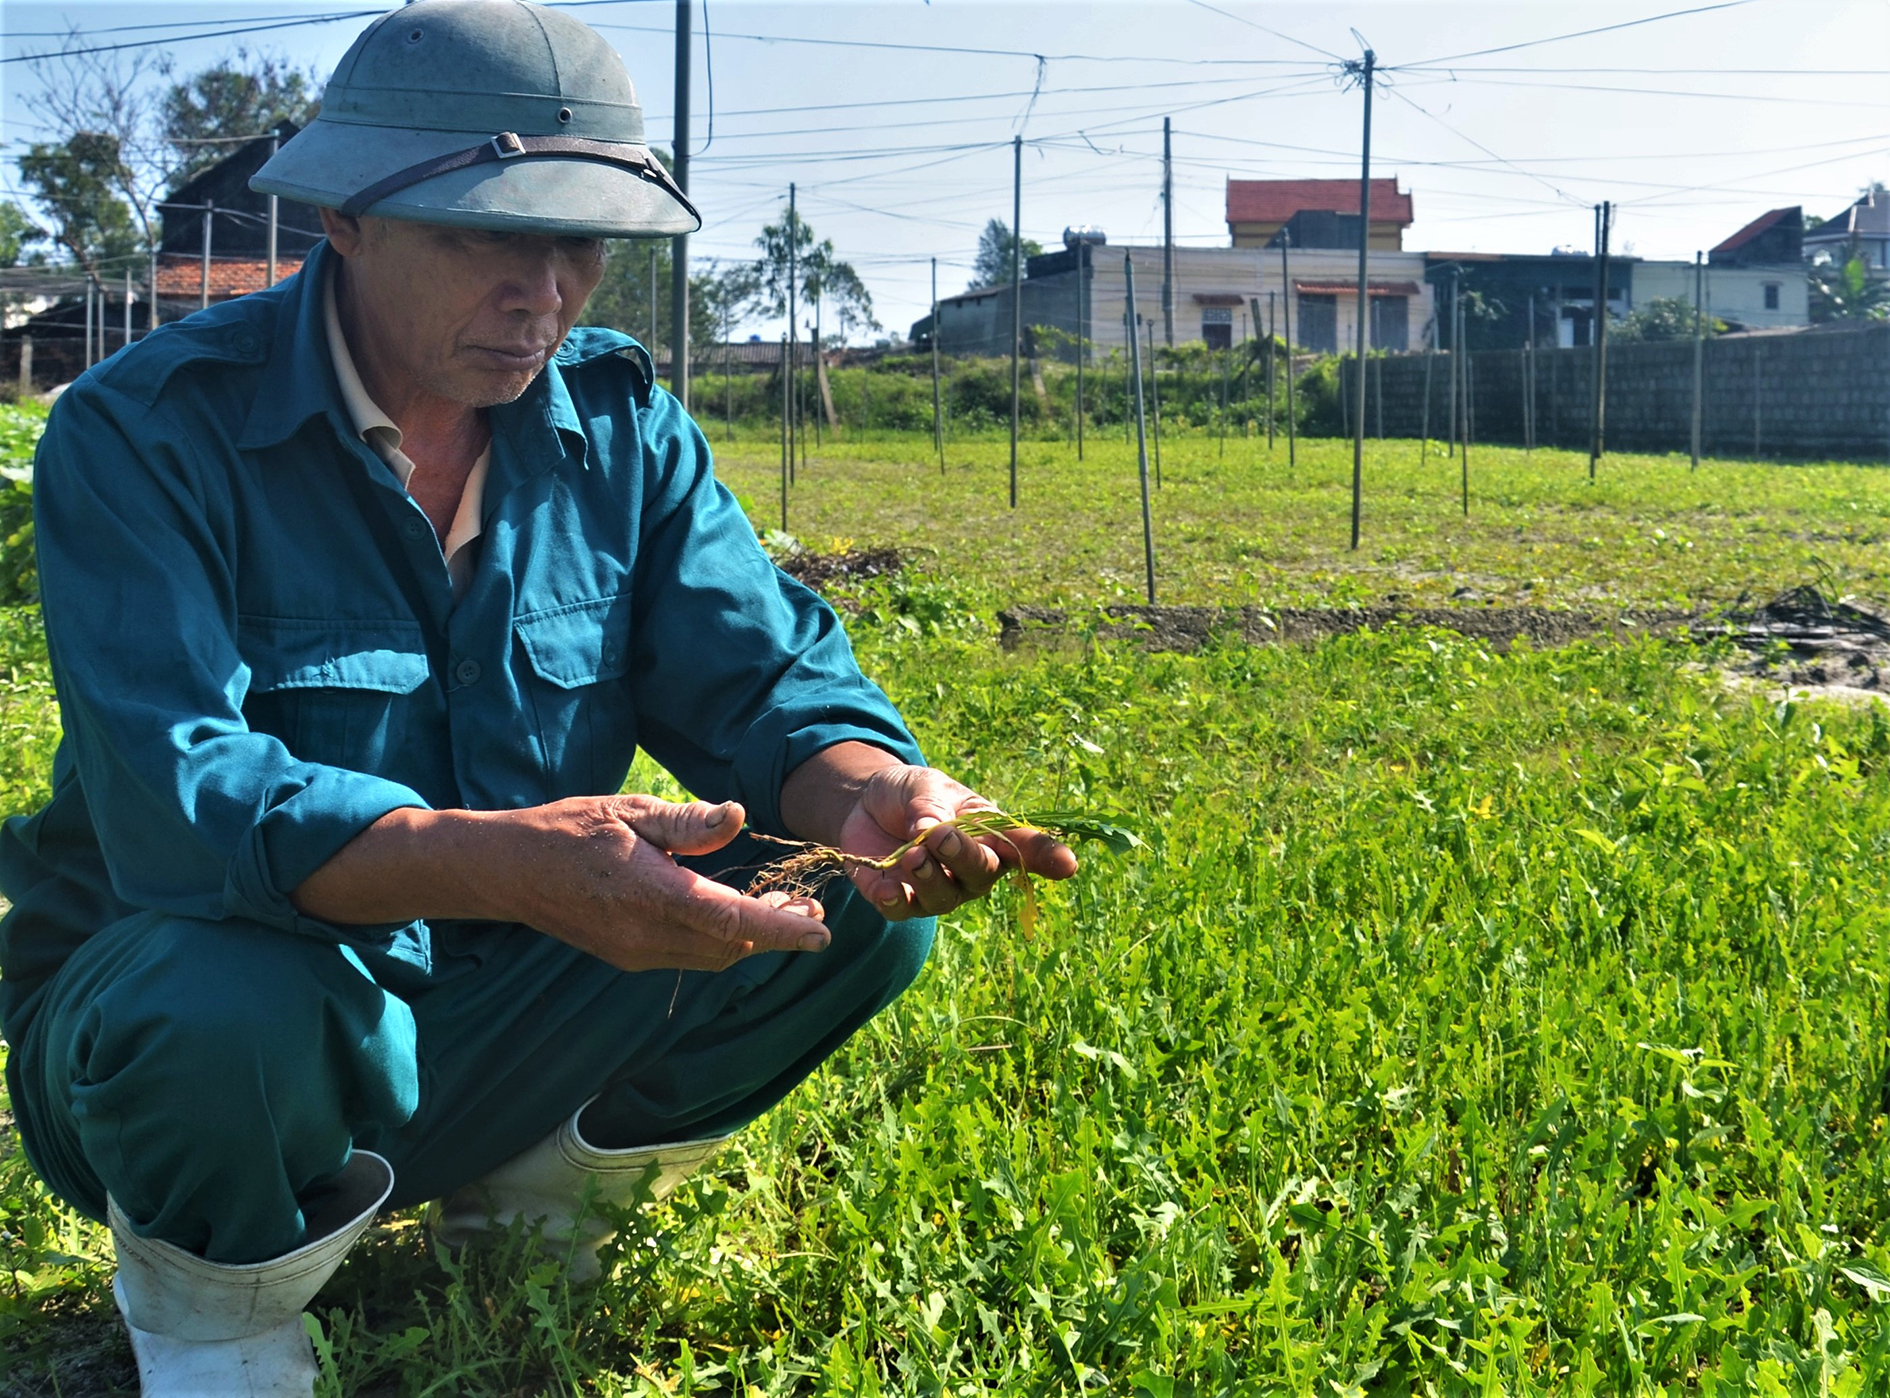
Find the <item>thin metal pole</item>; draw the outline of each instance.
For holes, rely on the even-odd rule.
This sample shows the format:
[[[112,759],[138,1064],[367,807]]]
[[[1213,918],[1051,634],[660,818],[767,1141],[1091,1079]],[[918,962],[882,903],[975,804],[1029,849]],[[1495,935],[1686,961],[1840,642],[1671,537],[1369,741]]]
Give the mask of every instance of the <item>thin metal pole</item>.
[[[1149,457],[1142,389],[1142,374],[1139,350],[1139,338],[1132,333],[1128,337],[1134,393],[1141,505],[1144,537],[1146,595],[1149,606],[1156,605],[1155,569],[1149,484]],[[1132,256],[1126,252],[1124,257],[1127,315],[1133,323],[1135,297]]]
[[[733,441],[732,392],[732,346],[730,342],[732,332],[730,322],[730,307],[725,299],[723,307],[724,323],[723,355],[725,378],[725,429],[728,440]]]
[[[93,342],[94,294],[94,279],[88,274],[85,284],[83,360],[83,366],[88,369],[94,364]]]
[[[1384,407],[1383,400],[1384,386],[1383,382],[1384,358],[1382,352],[1371,359],[1374,388],[1375,439],[1382,443],[1384,439]]]
[[[816,298],[814,304],[814,331],[812,339],[814,392],[817,400],[814,415],[814,437],[816,446],[822,443],[823,424],[826,414],[826,392],[823,387],[825,379],[824,347],[822,341],[822,299]]]
[[[1589,474],[1591,481],[1595,478],[1598,462],[1605,450],[1606,360],[1606,337],[1608,320],[1609,238],[1611,227],[1612,204],[1605,200],[1598,208],[1597,269],[1594,323],[1593,396]]]
[[[1232,351],[1231,347],[1223,353],[1223,369],[1221,389],[1219,457],[1224,460],[1226,437],[1226,421],[1229,408],[1229,376]]]
[[[648,346],[653,359],[657,357],[659,341],[658,296],[659,290],[658,267],[658,253],[656,243],[652,242],[649,249],[649,319],[650,330]]]
[[[1363,108],[1363,128],[1360,185],[1360,244],[1358,262],[1356,349],[1357,378],[1355,412],[1350,549],[1356,551],[1359,544],[1362,497],[1362,457],[1365,428],[1366,366],[1369,303],[1368,268],[1372,96],[1375,53],[1367,48],[1362,66]]]
[[[1523,403],[1523,427],[1526,453],[1533,454],[1534,443],[1534,354],[1536,331],[1536,297],[1532,290],[1529,302],[1527,333],[1522,351],[1521,368]]]
[[[932,295],[931,350],[932,390],[934,415],[933,428],[936,452],[942,476],[945,471],[942,428],[942,401],[940,383],[940,347],[939,306],[937,292],[937,260],[934,256],[931,260],[931,291]]]
[[[1694,295],[1695,305],[1695,319],[1693,341],[1693,371],[1690,433],[1691,469],[1698,469],[1701,452],[1703,378],[1704,280],[1703,253],[1696,250]]]
[[[210,271],[212,252],[214,200],[206,199],[202,213],[202,232],[200,309],[207,309],[209,304]]]
[[[1455,303],[1455,324],[1453,328],[1453,337],[1457,347],[1454,356],[1462,359],[1459,381],[1462,395],[1461,436],[1458,444],[1460,465],[1462,514],[1468,517],[1468,461],[1471,432],[1470,415],[1470,359],[1464,344],[1464,314],[1461,298],[1453,298]]]
[[[1151,317],[1147,323],[1149,359],[1147,381],[1149,386],[1153,409],[1155,488],[1160,491],[1162,484],[1161,462],[1162,424],[1159,382],[1159,366],[1156,360],[1153,332],[1155,323]]]
[[[1450,283],[1450,298],[1447,310],[1449,330],[1451,340],[1449,365],[1447,432],[1447,457],[1456,455],[1458,440],[1458,406],[1463,347],[1459,327],[1460,292],[1458,274],[1453,270]]]
[[[1289,266],[1290,232],[1283,228],[1281,234],[1282,287],[1281,298],[1286,363],[1285,368],[1289,454],[1289,468],[1296,468],[1296,421],[1295,378],[1293,364],[1292,306],[1293,302]]]
[[[1014,172],[1012,229],[1011,349],[1010,453],[1009,474],[1009,504],[1014,510],[1018,499],[1017,470],[1021,377],[1021,282],[1022,278],[1021,233],[1021,134],[1013,138]]]
[[[796,209],[796,184],[791,181],[789,192],[788,229],[789,272],[787,293],[788,315],[788,348],[784,371],[791,377],[797,377],[797,336],[798,220]],[[793,479],[795,450],[794,446],[795,424],[792,405],[796,401],[791,385],[789,389],[790,437],[788,454],[790,483]]]
[[[147,320],[147,335],[158,326],[160,320],[158,294],[158,244],[154,242],[151,246],[149,255],[150,293]]]
[[[679,189],[686,195],[689,188],[689,150],[691,138],[691,71],[692,11],[691,0],[677,0],[674,45],[674,77],[675,87],[672,150],[672,174]],[[676,235],[671,241],[672,261],[670,295],[672,355],[671,391],[684,411],[690,407],[689,255],[687,235]]]
[[[1433,373],[1437,333],[1436,313],[1434,309],[1428,331],[1425,359],[1423,395],[1421,409],[1420,468],[1427,462]]]
[[[787,357],[789,346],[789,336],[784,333],[781,338],[782,357],[780,366],[782,390],[781,405],[781,439],[780,506],[781,528],[785,534],[788,526],[788,498],[792,460],[790,430],[790,392],[787,377]]]
[[[124,274],[123,344],[128,348],[132,342],[133,334],[132,291],[132,276],[128,264]]]
[[[1162,192],[1163,216],[1163,279],[1161,296],[1165,344],[1172,347],[1174,343],[1174,305],[1175,251],[1174,247],[1171,118],[1163,117],[1163,178]],[[1159,450],[1157,456],[1158,467],[1157,478],[1159,485]]]
[[[1080,242],[1076,245],[1077,263],[1077,352],[1075,398],[1075,429],[1077,456],[1079,462],[1084,460],[1084,407],[1085,363],[1088,352],[1087,339],[1086,294],[1088,275],[1088,243]]]
[[[273,287],[277,279],[278,263],[278,233],[279,219],[278,198],[274,193],[267,195],[266,276],[266,287]],[[273,136],[271,140],[271,159],[279,152],[280,136]]]
[[[1267,344],[1267,377],[1266,381],[1267,409],[1266,415],[1268,446],[1269,454],[1275,447],[1277,321],[1275,307],[1275,292],[1268,291]]]

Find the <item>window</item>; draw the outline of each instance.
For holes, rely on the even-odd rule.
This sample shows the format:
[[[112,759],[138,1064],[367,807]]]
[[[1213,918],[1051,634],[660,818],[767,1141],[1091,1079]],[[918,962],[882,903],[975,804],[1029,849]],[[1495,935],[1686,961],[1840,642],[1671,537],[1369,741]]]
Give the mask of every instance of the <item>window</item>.
[[[1781,287],[1779,283],[1773,282],[1768,282],[1763,284],[1763,300],[1764,308],[1768,310],[1778,310],[1780,306],[1780,297]]]
[[[1370,341],[1373,349],[1403,352],[1408,348],[1408,297],[1375,296],[1370,299]]]
[[[1298,296],[1295,337],[1299,346],[1318,352],[1332,354],[1338,351],[1336,296],[1330,294],[1302,294]]]
[[[1232,309],[1223,307],[1207,307],[1202,309],[1201,335],[1209,350],[1225,350],[1231,348],[1232,338]]]

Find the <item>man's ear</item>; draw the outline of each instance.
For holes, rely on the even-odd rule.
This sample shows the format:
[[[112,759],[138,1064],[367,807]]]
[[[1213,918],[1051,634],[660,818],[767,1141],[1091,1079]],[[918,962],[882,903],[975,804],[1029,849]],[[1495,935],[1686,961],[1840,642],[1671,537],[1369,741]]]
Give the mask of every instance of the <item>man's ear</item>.
[[[322,222],[325,236],[337,252],[344,257],[351,257],[358,254],[365,240],[365,235],[361,220],[357,217],[345,215],[329,207],[320,207],[318,211]]]

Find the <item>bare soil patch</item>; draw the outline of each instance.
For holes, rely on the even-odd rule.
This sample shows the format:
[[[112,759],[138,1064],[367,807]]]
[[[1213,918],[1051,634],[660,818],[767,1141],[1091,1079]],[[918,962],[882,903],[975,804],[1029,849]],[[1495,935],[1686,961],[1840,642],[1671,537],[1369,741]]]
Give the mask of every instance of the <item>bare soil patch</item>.
[[[881,576],[899,571],[904,565],[904,558],[897,549],[889,546],[824,554],[811,551],[800,551],[777,558],[777,565],[790,576],[815,590],[822,590],[834,584]]]

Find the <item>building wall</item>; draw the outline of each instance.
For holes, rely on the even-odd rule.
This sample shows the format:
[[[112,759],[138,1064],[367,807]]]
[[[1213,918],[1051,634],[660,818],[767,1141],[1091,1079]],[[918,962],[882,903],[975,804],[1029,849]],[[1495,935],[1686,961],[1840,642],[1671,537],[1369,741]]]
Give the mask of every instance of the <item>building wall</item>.
[[[1890,324],[1864,328],[1723,336],[1702,345],[1702,430],[1704,452],[1720,456],[1884,460],[1890,456]],[[1617,450],[1683,452],[1689,449],[1693,383],[1693,345],[1685,342],[1610,343],[1607,359],[1606,445]],[[1433,439],[1445,436],[1449,410],[1449,355],[1410,354],[1373,359],[1367,379],[1367,421],[1375,430],[1380,393],[1386,436],[1416,436],[1427,426]],[[1589,442],[1593,387],[1593,351],[1557,350],[1538,353],[1533,378],[1537,442],[1580,449]],[[1472,441],[1523,443],[1527,371],[1523,350],[1471,352]],[[1341,366],[1348,396],[1354,378],[1350,361]]]
[[[1706,307],[1710,315],[1748,327],[1764,329],[1809,325],[1809,311],[1806,268],[1802,264],[1766,267],[1707,267],[1705,271]],[[1687,261],[1644,261],[1636,264],[1633,276],[1633,304],[1638,307],[1656,298],[1679,298],[1691,303],[1694,295],[1694,265]],[[1765,286],[1777,286],[1779,305],[1775,310],[1765,307]]]
[[[1268,314],[1267,294],[1272,291],[1282,334],[1285,327],[1280,255],[1277,249],[1221,248],[1176,248],[1175,343],[1182,344],[1203,340],[1203,306],[1194,296],[1241,299],[1232,316],[1234,342],[1266,333],[1252,322],[1252,300],[1258,298],[1262,319]],[[1158,344],[1164,338],[1161,300],[1163,264],[1161,247],[1107,245],[1093,248],[1087,304],[1088,338],[1097,354],[1125,346],[1123,252],[1134,258],[1137,308],[1144,321],[1153,319]],[[946,354],[1008,354],[1010,342],[1010,287],[1004,285],[941,300],[939,311],[940,345]],[[1023,324],[1055,327],[1074,340],[1077,333],[1077,271],[1024,280]],[[1425,284],[1422,253],[1369,253],[1369,281],[1414,283],[1416,291],[1407,308],[1408,344],[1421,345],[1432,313],[1432,288]],[[1336,250],[1293,251],[1289,254],[1292,281],[1356,284],[1357,252]],[[1353,344],[1356,293],[1337,296],[1337,341],[1341,347]],[[1302,344],[1300,311],[1296,294],[1290,307],[1295,343]]]

